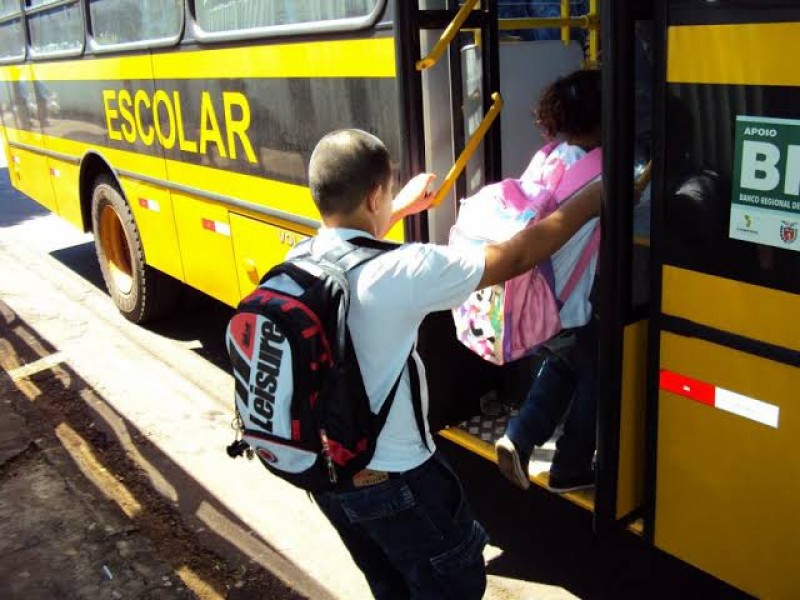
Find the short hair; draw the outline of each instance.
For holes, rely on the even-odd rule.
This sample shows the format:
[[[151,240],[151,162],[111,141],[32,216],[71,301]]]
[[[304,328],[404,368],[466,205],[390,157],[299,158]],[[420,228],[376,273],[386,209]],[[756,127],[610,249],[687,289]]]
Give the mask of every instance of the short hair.
[[[357,210],[367,194],[380,185],[388,185],[391,180],[391,165],[389,153],[382,141],[374,135],[358,129],[344,129],[332,132],[324,136],[317,144],[312,154],[309,165],[309,185],[314,202],[322,215],[338,214],[345,215],[350,214]]]
[[[533,117],[547,138],[554,139],[560,134],[568,135],[583,135],[592,133],[601,127],[601,73],[597,70],[579,70],[557,80],[545,89],[533,109]]]

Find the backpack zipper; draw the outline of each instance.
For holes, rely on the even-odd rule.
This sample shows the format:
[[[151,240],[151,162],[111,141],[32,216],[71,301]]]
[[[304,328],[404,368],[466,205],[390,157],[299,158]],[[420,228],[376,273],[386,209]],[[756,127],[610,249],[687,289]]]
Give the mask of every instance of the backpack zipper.
[[[332,484],[337,484],[337,477],[335,467],[331,455],[330,448],[325,428],[321,428],[319,432],[322,445],[322,453],[326,463],[329,479]]]

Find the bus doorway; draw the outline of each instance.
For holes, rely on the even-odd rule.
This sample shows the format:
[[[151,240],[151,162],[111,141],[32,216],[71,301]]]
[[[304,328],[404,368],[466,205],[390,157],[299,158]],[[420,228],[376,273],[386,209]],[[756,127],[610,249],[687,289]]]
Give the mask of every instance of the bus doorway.
[[[415,238],[446,244],[461,201],[488,183],[521,176],[535,152],[546,143],[531,117],[531,108],[545,87],[574,70],[603,68],[604,148],[612,148],[604,162],[603,178],[618,190],[606,199],[603,210],[604,231],[598,269],[611,274],[596,290],[598,310],[608,305],[609,319],[603,317],[599,344],[600,376],[598,395],[596,482],[594,489],[565,493],[565,498],[594,513],[598,530],[630,526],[640,532],[644,485],[644,422],[648,284],[649,188],[643,196],[643,210],[634,211],[633,175],[650,160],[648,103],[653,96],[643,88],[652,85],[649,39],[650,15],[629,5],[604,7],[603,22],[596,3],[586,3],[586,12],[539,18],[505,18],[503,2],[424,2],[396,4],[401,79],[405,88],[409,162],[417,169],[435,172],[446,193],[437,208],[415,222]],[[474,355],[457,341],[450,312],[430,316],[420,335],[420,350],[426,358],[431,399],[431,421],[442,436],[489,460],[496,461],[494,443],[503,435],[509,419],[516,415],[542,359],[538,354],[498,367]],[[527,467],[530,481],[546,489],[558,431],[546,444],[536,449]],[[605,57],[616,51],[616,70],[609,71],[599,52],[601,35]],[[619,22],[609,29],[609,40],[600,26],[608,18]],[[491,485],[509,486],[499,473]],[[634,53],[622,51],[640,45],[635,65]],[[555,31],[554,40],[539,33]],[[632,76],[624,83],[619,83],[627,72]],[[624,37],[614,46],[614,36]]]

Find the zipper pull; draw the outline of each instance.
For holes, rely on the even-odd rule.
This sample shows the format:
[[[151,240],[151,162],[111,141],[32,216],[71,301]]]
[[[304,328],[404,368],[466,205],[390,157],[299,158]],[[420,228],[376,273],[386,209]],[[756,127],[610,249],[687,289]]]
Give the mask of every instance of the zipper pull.
[[[332,459],[328,439],[324,428],[320,430],[320,437],[322,445],[322,452],[326,462],[330,482],[333,484],[337,484],[337,477],[335,467]]]

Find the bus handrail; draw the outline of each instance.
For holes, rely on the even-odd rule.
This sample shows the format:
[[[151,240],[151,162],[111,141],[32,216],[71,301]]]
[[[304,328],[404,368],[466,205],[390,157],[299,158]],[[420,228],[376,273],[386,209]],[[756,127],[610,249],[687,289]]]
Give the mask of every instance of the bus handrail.
[[[416,70],[422,71],[433,67],[438,61],[446,49],[461,29],[462,26],[473,9],[479,0],[467,0],[459,10],[453,20],[447,27],[428,55],[416,62]]]
[[[596,15],[589,14],[574,16],[568,18],[554,17],[522,18],[508,18],[498,19],[498,30],[503,31],[513,30],[544,29],[564,27],[574,27],[589,30],[589,31],[599,29],[599,21]]]
[[[489,129],[503,108],[504,102],[499,92],[494,92],[491,97],[493,103],[476,130],[471,136],[465,145],[464,149],[447,174],[442,184],[436,193],[431,206],[434,207],[438,206],[447,195],[473,155]]]

